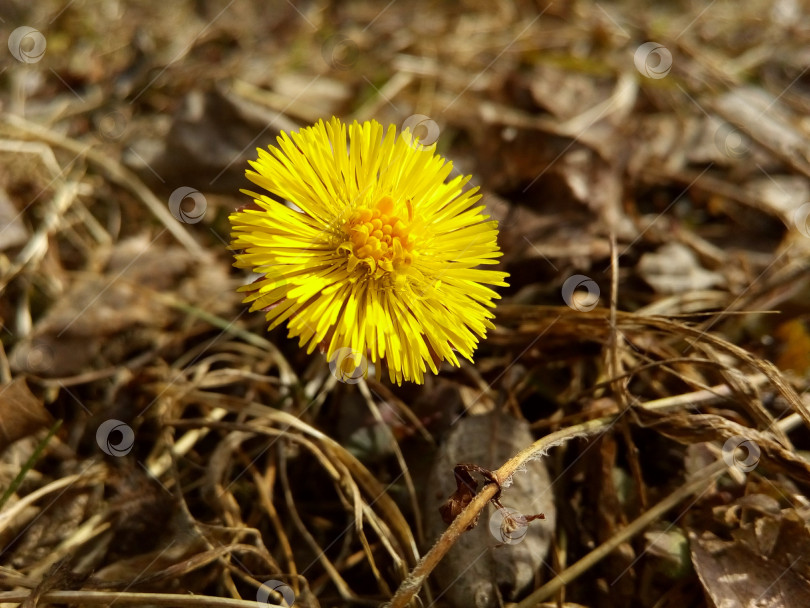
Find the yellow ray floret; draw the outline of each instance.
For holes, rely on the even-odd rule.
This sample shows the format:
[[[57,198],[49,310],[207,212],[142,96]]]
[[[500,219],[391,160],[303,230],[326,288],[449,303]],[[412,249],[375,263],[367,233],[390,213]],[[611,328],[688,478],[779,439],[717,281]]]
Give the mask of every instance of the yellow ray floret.
[[[493,300],[500,297],[490,286],[505,286],[506,273],[477,267],[495,264],[501,255],[497,243],[497,223],[483,214],[476,188],[463,189],[470,176],[449,178],[453,165],[435,153],[435,146],[422,146],[407,130],[399,134],[393,125],[386,130],[375,121],[346,125],[336,118],[293,133],[281,133],[277,146],[259,152],[246,177],[285,203],[264,194],[244,191],[254,198],[255,205],[233,213],[229,218],[233,227],[231,248],[237,251],[235,265],[261,275],[256,281],[243,287],[252,311],[264,310],[271,329],[286,321],[289,333],[311,352],[320,345],[330,361],[335,353],[347,350],[365,357],[379,369],[384,363],[392,382],[413,381],[421,383],[428,368],[435,374],[442,359],[458,365],[457,353],[471,361],[474,349],[492,325]]]

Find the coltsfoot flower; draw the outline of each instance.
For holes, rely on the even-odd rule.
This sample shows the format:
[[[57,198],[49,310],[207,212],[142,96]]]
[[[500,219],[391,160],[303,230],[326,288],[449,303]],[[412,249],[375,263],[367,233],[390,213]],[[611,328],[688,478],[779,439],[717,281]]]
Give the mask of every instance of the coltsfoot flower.
[[[408,129],[398,135],[394,125],[385,130],[375,121],[345,125],[336,117],[293,133],[281,133],[277,146],[262,150],[245,175],[254,183],[288,204],[261,193],[242,191],[254,198],[255,203],[230,215],[237,268],[249,268],[263,276],[243,287],[252,311],[264,310],[271,329],[286,321],[290,335],[310,352],[320,345],[329,360],[342,349],[367,357],[380,370],[384,362],[392,382],[413,381],[421,383],[428,368],[435,374],[442,359],[458,366],[457,352],[470,361],[479,340],[492,328],[493,300],[500,296],[487,285],[505,286],[506,273],[477,267],[495,264],[501,253],[497,244],[497,223],[483,214],[476,188],[463,190],[470,176],[448,179],[453,165],[435,153],[435,145],[422,146]]]

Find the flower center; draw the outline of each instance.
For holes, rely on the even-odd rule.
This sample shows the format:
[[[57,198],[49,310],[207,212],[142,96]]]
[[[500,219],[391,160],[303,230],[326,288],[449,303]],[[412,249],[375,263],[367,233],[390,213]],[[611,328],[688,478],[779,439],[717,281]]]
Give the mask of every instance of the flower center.
[[[348,268],[350,272],[361,262],[368,265],[370,274],[379,275],[383,272],[393,272],[398,266],[410,264],[412,259],[413,238],[409,235],[410,229],[409,224],[392,213],[394,206],[392,198],[385,196],[374,207],[355,210],[348,219],[344,227],[348,240],[341,248],[349,251]],[[412,210],[409,201],[407,203],[410,219],[412,219]]]

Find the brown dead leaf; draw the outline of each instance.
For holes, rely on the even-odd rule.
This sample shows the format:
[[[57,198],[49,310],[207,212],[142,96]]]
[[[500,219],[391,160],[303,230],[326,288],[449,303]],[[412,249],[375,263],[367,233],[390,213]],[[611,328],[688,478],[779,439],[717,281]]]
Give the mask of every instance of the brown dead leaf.
[[[472,476],[471,473],[470,465],[459,464],[454,469],[454,475],[457,486],[456,490],[439,509],[443,521],[448,525],[452,523],[455,519],[472,500],[475,496],[478,484]],[[471,529],[475,527],[479,521],[477,517],[467,529]]]
[[[638,264],[638,271],[641,277],[659,293],[664,294],[672,294],[702,290],[725,285],[725,279],[721,274],[706,269],[701,266],[697,257],[691,249],[682,244],[675,242],[670,242],[660,247],[657,251],[643,254]]]
[[[557,66],[540,64],[536,66],[533,73],[526,84],[532,98],[535,103],[562,121],[574,118],[609,98],[613,84],[609,77],[596,78],[582,73],[578,73]]]
[[[801,129],[796,127],[800,119],[777,97],[759,87],[749,86],[741,86],[709,101],[708,105],[726,120],[746,133],[755,141],[770,151],[794,169],[806,176],[810,176],[810,143]]]
[[[705,590],[715,606],[733,608],[755,608],[763,606],[793,607],[810,606],[810,532],[805,521],[792,509],[786,509],[776,516],[766,515],[734,531],[732,540],[724,540],[709,532],[689,532],[693,563]]]
[[[43,401],[32,394],[23,378],[16,378],[9,383],[0,387],[0,452],[14,442],[52,424],[52,416],[44,407]]]

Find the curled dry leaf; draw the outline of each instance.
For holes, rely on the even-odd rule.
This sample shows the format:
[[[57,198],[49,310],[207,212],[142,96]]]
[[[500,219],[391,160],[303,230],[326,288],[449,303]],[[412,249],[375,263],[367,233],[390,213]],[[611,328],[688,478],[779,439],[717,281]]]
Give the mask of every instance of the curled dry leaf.
[[[454,469],[454,475],[457,486],[456,489],[446,502],[439,507],[439,511],[444,522],[449,525],[472,500],[475,495],[478,485],[468,468],[471,465],[457,465]],[[476,518],[466,529],[471,530],[477,526],[479,518]]]

